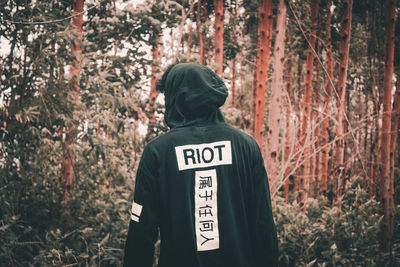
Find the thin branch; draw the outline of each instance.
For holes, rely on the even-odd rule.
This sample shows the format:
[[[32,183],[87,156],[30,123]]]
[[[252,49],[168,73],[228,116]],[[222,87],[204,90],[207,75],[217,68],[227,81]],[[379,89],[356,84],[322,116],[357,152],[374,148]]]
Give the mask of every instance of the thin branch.
[[[307,43],[313,52],[327,77],[338,99],[340,99],[339,95],[335,86],[325,67],[322,62],[320,56],[319,56],[311,45],[309,40],[305,34],[304,30],[301,25],[298,18],[293,9],[291,3],[290,5],[290,1],[287,1],[288,6],[296,21],[296,22],[300,29]],[[360,152],[359,145],[354,135],[354,132],[352,127],[349,121],[347,114],[344,112],[344,116],[347,123],[348,123],[349,127],[350,134],[353,139],[356,149],[357,156],[359,157],[360,162],[362,162],[362,158]],[[365,167],[363,163],[361,163],[362,168],[364,173],[366,177],[368,176]],[[342,105],[342,103],[339,104]]]
[[[279,190],[278,189],[283,186],[285,182],[289,177],[295,173],[298,168],[312,157],[317,153],[321,151],[326,147],[328,147],[332,145],[338,141],[338,140],[346,138],[346,136],[350,135],[349,131],[340,136],[337,136],[331,141],[324,146],[321,146],[310,155],[309,155],[305,157],[298,157],[293,168],[291,170],[287,176],[284,175],[284,171],[281,171],[285,168],[280,168],[282,169],[279,173],[278,177],[280,177],[279,181],[277,184],[277,190],[273,193],[270,195],[273,197],[277,194]],[[313,141],[308,141],[304,146],[300,148],[300,150],[294,153],[290,152],[290,155],[288,160],[284,164],[285,167],[291,162],[294,157],[295,159],[297,155],[301,155],[303,151],[304,151],[306,146],[309,146],[312,142]],[[360,129],[363,127],[361,126],[356,128]]]
[[[0,19],[1,22],[5,22],[10,24],[14,24],[31,25],[40,25],[57,23],[65,21],[80,15],[96,7],[97,6],[92,6],[85,11],[79,12],[67,17],[60,19],[53,20],[47,21],[31,21],[33,22],[27,21],[16,21]]]

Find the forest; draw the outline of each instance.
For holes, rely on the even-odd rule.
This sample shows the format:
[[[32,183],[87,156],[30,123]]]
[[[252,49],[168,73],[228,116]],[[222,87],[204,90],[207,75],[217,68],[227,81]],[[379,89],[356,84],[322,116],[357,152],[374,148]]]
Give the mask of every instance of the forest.
[[[400,2],[395,0],[310,0],[306,1],[286,0],[54,0],[30,1],[8,0],[0,3],[0,266],[121,266],[129,222],[137,168],[144,147],[151,139],[168,131],[164,118],[163,96],[155,90],[156,81],[170,64],[178,62],[196,62],[209,67],[221,76],[229,89],[229,97],[222,109],[226,122],[254,137],[262,150],[270,185],[274,218],[278,233],[280,266],[400,266],[400,155],[399,151],[400,91]],[[154,266],[159,258],[156,252]]]

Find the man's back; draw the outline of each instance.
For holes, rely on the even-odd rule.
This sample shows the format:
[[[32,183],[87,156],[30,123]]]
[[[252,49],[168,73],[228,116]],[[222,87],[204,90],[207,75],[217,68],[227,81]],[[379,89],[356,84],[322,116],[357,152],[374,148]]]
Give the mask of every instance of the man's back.
[[[272,216],[267,178],[262,157],[257,144],[251,137],[227,125],[223,120],[219,112],[202,116],[185,116],[183,120],[179,116],[183,112],[170,109],[169,117],[172,124],[184,121],[181,125],[175,125],[170,132],[151,141],[144,150],[136,179],[135,200],[132,207],[132,218],[126,247],[125,266],[151,266],[153,250],[159,227],[161,240],[159,266],[275,266],[277,259],[277,247],[276,232]],[[181,99],[178,92],[176,99]]]

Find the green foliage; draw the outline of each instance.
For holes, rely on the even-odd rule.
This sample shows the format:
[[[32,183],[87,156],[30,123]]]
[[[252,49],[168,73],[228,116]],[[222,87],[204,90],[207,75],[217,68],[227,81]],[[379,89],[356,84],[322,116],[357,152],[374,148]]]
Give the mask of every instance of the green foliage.
[[[395,207],[393,214],[394,219],[394,223],[393,246],[393,252],[392,250],[393,262],[399,264],[400,264],[400,204],[397,204]]]
[[[331,207],[324,198],[314,199],[309,199],[306,204],[307,208],[303,212],[297,203],[287,205],[278,200],[275,211],[277,228],[279,236],[280,254],[280,266],[384,266],[384,254],[379,251],[379,235],[381,218],[377,213],[379,204],[373,200],[368,200],[368,194],[360,188],[361,179],[354,177],[346,185],[343,196],[339,203],[340,207]]]
[[[75,264],[82,266],[91,266],[95,264],[103,266],[116,266],[120,264],[123,253],[123,245],[126,237],[129,218],[127,211],[130,205],[127,200],[131,198],[125,187],[110,188],[97,186],[97,181],[94,181],[90,184],[80,184],[83,188],[77,192],[83,195],[75,195],[73,200],[69,203],[71,212],[70,218],[75,218],[68,222],[69,226],[67,229],[57,228],[47,231],[44,241],[46,245],[43,247],[38,255],[34,257],[33,262],[39,265],[52,265]],[[87,178],[87,181],[93,181]]]
[[[395,205],[400,205],[400,168],[394,168],[394,201]]]

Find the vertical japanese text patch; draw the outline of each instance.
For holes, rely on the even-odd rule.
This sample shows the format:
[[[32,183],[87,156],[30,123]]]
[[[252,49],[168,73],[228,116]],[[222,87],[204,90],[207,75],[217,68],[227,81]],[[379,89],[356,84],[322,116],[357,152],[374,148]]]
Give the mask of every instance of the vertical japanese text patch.
[[[177,159],[178,167],[180,171],[183,170],[208,167],[220,165],[227,165],[232,164],[231,143],[230,141],[221,141],[217,142],[205,144],[191,145],[176,146],[175,148]]]
[[[198,171],[195,172],[195,225],[196,229],[197,251],[203,251],[217,249],[219,248],[219,234],[218,221],[217,198],[217,178],[216,169],[210,169],[212,170]]]

